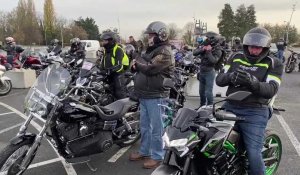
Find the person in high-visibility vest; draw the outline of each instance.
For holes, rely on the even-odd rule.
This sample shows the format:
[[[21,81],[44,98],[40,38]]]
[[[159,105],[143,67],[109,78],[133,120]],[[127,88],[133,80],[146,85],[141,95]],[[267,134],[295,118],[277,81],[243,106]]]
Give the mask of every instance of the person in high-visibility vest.
[[[126,98],[126,92],[124,72],[128,69],[129,65],[129,59],[128,57],[122,48],[118,45],[117,40],[117,34],[113,32],[104,32],[101,36],[102,44],[105,49],[104,57],[103,58],[100,66],[102,71],[105,71],[109,76],[110,83],[111,85],[114,89],[114,96],[118,99]]]

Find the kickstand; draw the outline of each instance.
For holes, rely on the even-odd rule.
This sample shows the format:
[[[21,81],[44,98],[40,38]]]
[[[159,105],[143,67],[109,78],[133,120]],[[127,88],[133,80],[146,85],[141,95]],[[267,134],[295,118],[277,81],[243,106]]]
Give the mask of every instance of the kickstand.
[[[86,163],[88,167],[92,172],[96,172],[97,170],[97,168],[94,168],[89,161],[87,162]]]

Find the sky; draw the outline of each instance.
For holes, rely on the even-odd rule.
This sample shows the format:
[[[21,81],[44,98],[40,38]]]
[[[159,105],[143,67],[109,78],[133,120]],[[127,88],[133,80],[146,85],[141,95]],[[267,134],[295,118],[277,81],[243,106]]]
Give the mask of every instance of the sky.
[[[293,4],[297,4],[291,20],[291,25],[295,25],[300,32],[300,0],[232,0],[228,1],[224,0],[53,0],[56,16],[68,19],[77,19],[80,17],[92,17],[96,22],[99,27],[100,32],[108,28],[113,27],[120,28],[120,33],[122,37],[128,38],[128,36],[132,35],[137,38],[141,35],[141,31],[145,29],[150,22],[157,21],[161,21],[167,24],[174,23],[181,29],[186,23],[191,22],[195,19],[207,22],[208,30],[218,32],[217,24],[219,20],[218,17],[225,3],[229,3],[235,13],[238,6],[244,3],[246,7],[252,4],[255,6],[257,21],[259,23],[284,24],[289,21],[292,13],[292,8]],[[10,11],[17,6],[18,0],[0,0],[1,7],[0,11]],[[44,0],[34,0],[37,12],[42,15]]]

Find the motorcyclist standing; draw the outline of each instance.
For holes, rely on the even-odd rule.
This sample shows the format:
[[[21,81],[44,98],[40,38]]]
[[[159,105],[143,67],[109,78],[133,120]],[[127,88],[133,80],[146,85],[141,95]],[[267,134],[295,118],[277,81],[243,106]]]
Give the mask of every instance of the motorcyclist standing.
[[[271,35],[265,28],[257,27],[248,31],[245,35],[243,41],[243,53],[237,53],[233,54],[225,66],[221,73],[219,73],[216,79],[216,85],[223,87],[228,86],[226,96],[238,91],[248,91],[253,94],[241,102],[226,102],[223,107],[227,110],[232,112],[238,116],[244,118],[245,120],[236,123],[236,127],[240,132],[247,152],[249,163],[249,175],[265,175],[265,166],[263,161],[261,152],[263,147],[265,129],[267,125],[268,120],[272,114],[268,104],[278,91],[283,70],[283,65],[278,59],[274,59],[268,56],[271,42]]]
[[[240,37],[236,37],[235,36],[234,41],[232,48],[233,53],[234,52],[243,51],[243,46],[242,46]]]
[[[222,55],[222,50],[220,45],[219,44],[220,35],[214,32],[208,32],[204,34],[203,34],[201,42],[198,48],[194,50],[193,55],[201,59],[200,67],[200,71],[197,76],[197,77],[199,81],[200,107],[206,105],[212,105],[213,103],[213,88],[215,76],[215,64],[218,62]]]
[[[109,76],[110,83],[114,90],[114,95],[117,99],[121,99],[126,97],[127,95],[126,93],[125,80],[124,72],[128,69],[129,65],[129,59],[128,57],[121,47],[118,45],[117,40],[117,34],[113,32],[106,32],[101,35],[102,44],[105,49],[105,53],[100,65],[101,70],[106,72]]]

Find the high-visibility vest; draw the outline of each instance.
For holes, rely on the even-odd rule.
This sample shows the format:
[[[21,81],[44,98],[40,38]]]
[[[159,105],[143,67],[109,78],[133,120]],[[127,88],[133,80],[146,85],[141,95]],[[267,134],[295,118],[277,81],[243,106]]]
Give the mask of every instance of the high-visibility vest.
[[[122,49],[124,54],[122,60],[122,67],[116,72],[119,72],[123,70],[124,68],[124,66],[129,66],[129,59],[125,51],[117,44],[116,44],[113,49],[113,55],[111,59],[112,63],[113,67],[114,66],[116,61],[115,60],[116,52],[117,48],[118,48]]]

